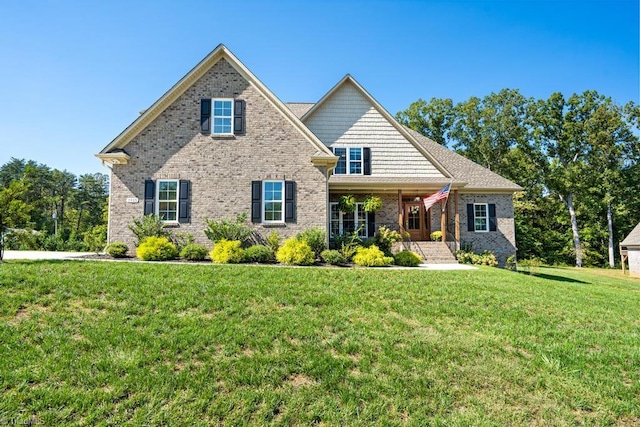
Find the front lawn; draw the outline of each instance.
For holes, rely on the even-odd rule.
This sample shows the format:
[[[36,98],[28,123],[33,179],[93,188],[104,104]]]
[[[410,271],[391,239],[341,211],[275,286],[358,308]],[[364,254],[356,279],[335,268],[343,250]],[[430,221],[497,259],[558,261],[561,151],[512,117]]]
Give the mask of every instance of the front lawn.
[[[238,265],[189,265],[95,262],[50,261],[0,263],[0,419],[15,423],[30,420],[49,425],[199,425],[276,424],[373,425],[640,425],[640,281],[602,270],[541,268],[533,276],[489,268],[472,271],[446,271],[298,268]]]

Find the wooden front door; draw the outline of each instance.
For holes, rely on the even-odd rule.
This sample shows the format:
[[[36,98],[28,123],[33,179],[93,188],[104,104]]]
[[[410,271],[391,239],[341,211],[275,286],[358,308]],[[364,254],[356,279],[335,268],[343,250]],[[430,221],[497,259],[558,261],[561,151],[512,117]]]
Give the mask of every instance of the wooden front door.
[[[405,202],[404,205],[404,229],[409,233],[411,241],[419,241],[426,240],[428,235],[428,226],[424,206],[422,202]]]

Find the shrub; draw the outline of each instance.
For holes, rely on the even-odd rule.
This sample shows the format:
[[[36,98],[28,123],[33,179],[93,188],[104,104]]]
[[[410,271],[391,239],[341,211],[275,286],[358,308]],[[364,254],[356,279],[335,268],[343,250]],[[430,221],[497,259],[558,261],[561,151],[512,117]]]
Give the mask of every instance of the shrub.
[[[400,266],[411,267],[416,267],[422,262],[422,258],[417,254],[411,251],[405,250],[400,252],[394,256],[395,264]]]
[[[59,234],[55,235],[49,235],[45,237],[42,243],[42,249],[46,251],[63,251],[65,248],[65,243],[62,238]]]
[[[375,267],[392,265],[394,259],[385,255],[377,246],[373,245],[371,247],[365,248],[361,247],[357,248],[356,253],[353,258],[353,262],[358,265],[363,266]]]
[[[321,253],[326,249],[326,234],[324,230],[320,228],[315,227],[304,231],[298,234],[297,237],[299,240],[303,240],[307,242],[307,243],[315,254],[316,259],[320,257]]]
[[[533,258],[522,260],[517,263],[518,270],[522,271],[535,276],[538,272],[539,267],[542,265],[542,261],[538,257],[533,257]]]
[[[281,263],[291,265],[311,265],[314,263],[315,259],[314,253],[306,241],[298,239],[294,237],[286,240],[283,246],[280,247],[276,254],[276,260]]]
[[[29,229],[10,229],[4,233],[4,239],[5,248],[11,250],[37,250],[41,248],[42,232]]]
[[[268,247],[264,245],[254,245],[247,248],[244,252],[244,261],[248,262],[269,263],[274,261],[275,257],[273,251]]]
[[[195,244],[195,240],[194,236],[190,233],[182,232],[183,233],[178,233],[174,235],[169,236],[171,242],[175,244],[178,251],[181,252],[187,245]]]
[[[164,228],[164,224],[161,220],[159,216],[151,215],[145,215],[141,220],[137,219],[133,219],[132,223],[128,227],[136,237],[135,246],[138,247],[145,240],[149,237],[169,237],[170,235],[169,231]]]
[[[215,245],[213,249],[210,253],[210,257],[214,263],[239,263],[243,261],[244,256],[244,252],[241,247],[242,243],[240,240],[234,240],[220,239]]]
[[[472,252],[463,250],[456,251],[456,257],[459,262],[467,264],[482,265],[492,266],[494,267],[498,265],[497,259],[493,253],[485,250],[481,254],[477,254]]]
[[[234,221],[225,218],[218,220],[205,219],[207,226],[204,231],[207,237],[215,244],[222,240],[235,241],[239,241],[243,244],[249,241],[252,234],[252,230],[244,224],[248,215],[245,213],[237,216]]]
[[[162,237],[152,236],[147,238],[141,242],[136,251],[137,257],[142,260],[149,261],[161,261],[174,259],[179,255],[176,246],[172,243],[171,243],[167,237]]]
[[[391,256],[391,250],[393,243],[402,241],[402,234],[397,231],[392,230],[385,226],[380,226],[374,237],[375,244],[377,245],[379,249],[383,251],[387,256]]]
[[[321,254],[321,258],[327,263],[333,265],[340,265],[345,264],[346,260],[344,256],[337,250],[332,250],[326,249]]]
[[[111,257],[116,258],[122,258],[126,257],[129,248],[125,243],[116,241],[112,243],[107,246],[106,251]]]
[[[89,250],[97,253],[104,249],[106,244],[107,232],[107,225],[97,225],[90,230],[84,233],[84,243]]]
[[[197,244],[193,243],[190,243],[184,246],[180,252],[180,257],[192,261],[201,261],[205,259],[207,255],[207,249],[202,245]]]
[[[273,231],[267,236],[266,241],[266,245],[270,248],[274,255],[274,257],[280,247],[281,241],[281,237],[278,232],[274,231]]]
[[[431,241],[439,241],[441,240],[443,235],[442,231],[435,231],[430,234]]]

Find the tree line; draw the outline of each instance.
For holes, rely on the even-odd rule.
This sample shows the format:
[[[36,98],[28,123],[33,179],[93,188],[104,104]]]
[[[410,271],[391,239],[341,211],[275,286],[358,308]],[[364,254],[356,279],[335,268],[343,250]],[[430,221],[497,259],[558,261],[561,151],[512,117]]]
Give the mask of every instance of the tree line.
[[[30,160],[11,158],[10,161],[0,167],[0,233],[4,233],[4,246],[9,249],[82,250],[102,250],[106,242],[108,193],[108,176],[100,173],[76,175],[65,170],[61,171]]]
[[[632,101],[623,106],[593,90],[567,97],[555,92],[547,99],[537,99],[523,96],[518,89],[504,89],[481,98],[473,97],[455,104],[451,99],[418,100],[396,115],[397,121],[522,186],[524,190],[514,196],[517,249],[518,259],[538,258],[547,263],[573,263],[577,266],[615,266],[619,241],[640,221],[640,141],[640,107]]]

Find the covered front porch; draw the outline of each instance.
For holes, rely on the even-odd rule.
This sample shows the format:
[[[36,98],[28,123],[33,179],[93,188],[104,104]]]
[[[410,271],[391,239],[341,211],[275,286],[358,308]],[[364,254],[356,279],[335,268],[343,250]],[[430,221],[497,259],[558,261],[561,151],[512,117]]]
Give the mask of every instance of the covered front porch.
[[[437,240],[445,243],[452,253],[460,248],[460,200],[459,189],[453,185],[446,201],[438,202],[427,210],[424,205],[423,198],[439,191],[443,185],[438,184],[433,186],[426,186],[418,188],[403,188],[367,190],[362,188],[330,188],[330,210],[329,229],[332,235],[336,235],[351,231],[361,225],[361,237],[366,238],[372,237],[380,226],[385,226],[391,229],[402,232],[410,242],[428,242]],[[339,211],[337,205],[339,200],[342,195],[353,195],[358,203],[362,202],[369,194],[380,197],[382,201],[382,207],[374,213],[365,213],[358,209],[353,213],[347,214]],[[433,232],[441,232],[441,236],[434,235]]]

